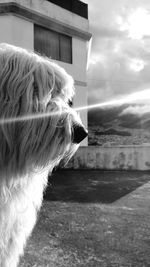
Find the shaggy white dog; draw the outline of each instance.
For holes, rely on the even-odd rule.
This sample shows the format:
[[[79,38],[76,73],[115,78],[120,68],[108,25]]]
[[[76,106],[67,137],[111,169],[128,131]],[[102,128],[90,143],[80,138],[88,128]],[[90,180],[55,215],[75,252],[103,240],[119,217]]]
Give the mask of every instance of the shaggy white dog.
[[[74,110],[69,107],[68,102],[73,97],[74,91],[74,85],[72,77],[67,74],[66,71],[48,59],[23,49],[6,44],[0,44],[0,267],[17,267],[19,260],[19,256],[23,254],[23,250],[27,239],[31,233],[36,221],[36,216],[42,202],[43,191],[47,183],[47,179],[48,175],[57,164],[63,159],[68,160],[76,150],[78,145],[87,135],[78,116]]]

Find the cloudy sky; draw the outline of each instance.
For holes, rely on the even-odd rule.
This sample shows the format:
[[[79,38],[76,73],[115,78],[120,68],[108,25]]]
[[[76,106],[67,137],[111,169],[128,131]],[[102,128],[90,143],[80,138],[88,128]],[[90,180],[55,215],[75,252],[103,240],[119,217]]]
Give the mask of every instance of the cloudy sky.
[[[115,99],[125,98],[130,101],[128,95],[132,94],[132,101],[136,103],[142,102],[145,106],[140,110],[143,112],[150,111],[148,100],[150,99],[150,0],[144,0],[84,0],[89,6],[89,12],[90,30],[93,36],[92,43],[90,61],[88,72],[89,104],[94,104]]]

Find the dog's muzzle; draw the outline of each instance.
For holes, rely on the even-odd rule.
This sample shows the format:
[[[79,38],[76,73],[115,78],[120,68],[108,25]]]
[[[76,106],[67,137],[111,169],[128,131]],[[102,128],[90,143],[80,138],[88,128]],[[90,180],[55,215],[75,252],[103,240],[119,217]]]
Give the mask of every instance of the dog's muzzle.
[[[87,137],[88,133],[88,132],[82,125],[78,124],[73,123],[75,124],[73,124],[72,140],[73,143],[78,144]]]

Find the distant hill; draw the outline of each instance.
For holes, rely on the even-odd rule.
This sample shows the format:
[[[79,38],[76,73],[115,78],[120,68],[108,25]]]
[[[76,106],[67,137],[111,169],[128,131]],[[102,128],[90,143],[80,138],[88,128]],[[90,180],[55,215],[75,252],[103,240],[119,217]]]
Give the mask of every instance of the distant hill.
[[[125,104],[127,105],[123,105],[115,107],[105,108],[107,109],[102,108],[92,109],[94,110],[89,110],[88,114],[88,118],[89,126],[98,126],[106,128],[111,127],[115,128],[114,127],[118,126],[129,129],[141,129],[141,128],[150,130],[150,113],[148,113],[138,116],[140,115],[132,114],[125,114],[120,116],[120,115],[129,105]]]
[[[118,118],[121,113],[125,108],[125,105],[117,107],[115,107],[105,108],[107,109],[102,108],[98,108],[89,110],[88,115],[89,126],[90,125],[97,125],[102,126],[103,124],[105,125],[107,123],[112,122]]]

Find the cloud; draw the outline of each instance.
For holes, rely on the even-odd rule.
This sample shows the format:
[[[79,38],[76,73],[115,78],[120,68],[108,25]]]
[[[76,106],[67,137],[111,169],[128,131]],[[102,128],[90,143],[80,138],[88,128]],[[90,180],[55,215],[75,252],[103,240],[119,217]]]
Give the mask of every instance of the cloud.
[[[86,0],[89,5],[89,15],[90,27],[93,37],[90,61],[87,80],[88,78],[89,103],[93,104],[125,96],[127,95],[150,87],[150,60],[149,31],[149,27],[146,26],[150,19],[150,14],[148,10],[150,10],[150,2],[146,0],[139,2],[135,0],[123,2],[119,0],[114,1],[110,0],[101,1],[97,0],[90,1]],[[139,36],[136,35],[139,29]],[[144,23],[140,18],[144,18]]]
[[[129,37],[133,39],[141,39],[145,36],[150,36],[150,27],[149,29],[150,21],[150,14],[147,10],[142,7],[138,7],[137,9],[133,10],[130,15],[125,17],[127,18],[125,20],[122,16],[118,16],[118,23],[120,26],[120,30],[122,31],[126,31]]]
[[[146,62],[144,62],[144,60],[136,58],[132,58],[134,59],[130,59],[130,64],[129,65],[130,69],[136,72],[139,72],[144,69],[144,68],[146,64]]]
[[[91,64],[88,73],[89,103],[96,103],[109,100],[116,97],[121,97],[127,94],[141,90],[145,89],[145,88],[149,87],[150,78],[147,69],[147,73],[146,77],[143,77],[143,73],[139,74],[145,67],[145,61],[135,58],[133,59],[121,53],[116,54],[112,51],[108,51],[108,52],[104,49],[99,58],[99,61],[95,54],[95,59],[93,56],[93,64]],[[146,74],[144,71],[144,75]]]
[[[127,114],[131,114],[139,116],[139,117],[143,115],[143,114],[150,113],[150,105],[138,105],[134,106],[130,106],[126,108],[121,112],[120,116],[127,115]]]

